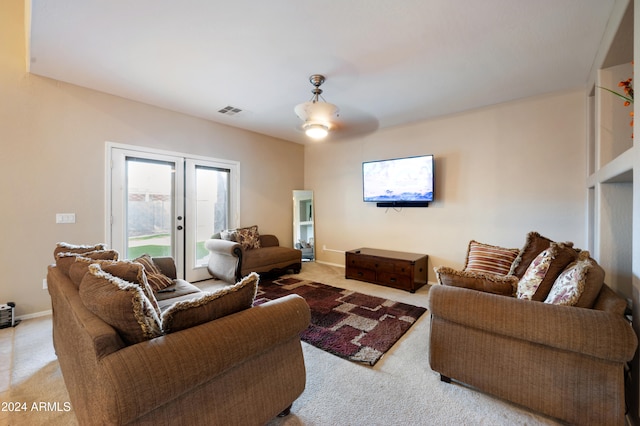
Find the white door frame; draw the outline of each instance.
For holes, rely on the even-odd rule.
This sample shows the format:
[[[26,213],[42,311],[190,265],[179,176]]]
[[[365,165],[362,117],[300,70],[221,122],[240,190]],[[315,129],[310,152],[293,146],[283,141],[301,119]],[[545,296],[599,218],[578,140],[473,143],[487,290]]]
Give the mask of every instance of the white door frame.
[[[114,223],[124,218],[124,207],[113,201],[113,193],[112,182],[114,173],[120,173],[124,171],[114,169],[114,156],[124,151],[133,156],[138,155],[143,158],[157,159],[163,161],[173,161],[173,159],[181,159],[179,167],[176,163],[176,173],[181,175],[180,180],[184,180],[184,166],[187,160],[191,160],[208,165],[214,165],[231,170],[229,186],[230,190],[229,209],[229,228],[239,227],[240,197],[240,163],[236,161],[220,159],[183,153],[111,142],[106,142],[105,147],[105,187],[105,204],[106,208],[105,221],[105,241],[108,246],[120,251],[124,248],[122,238],[114,237],[112,230]],[[174,241],[174,248],[182,247],[182,253],[176,253],[176,270],[179,278],[184,278],[188,267],[185,259],[187,254],[185,238],[185,230],[174,234],[176,239],[182,237],[182,241]],[[184,192],[185,184],[176,185],[176,204],[180,205],[176,209],[174,220],[178,216],[182,216],[185,224],[190,220],[185,215],[185,200],[190,196]],[[205,270],[196,272],[197,280],[210,278],[209,273],[204,273],[207,268],[198,268]]]

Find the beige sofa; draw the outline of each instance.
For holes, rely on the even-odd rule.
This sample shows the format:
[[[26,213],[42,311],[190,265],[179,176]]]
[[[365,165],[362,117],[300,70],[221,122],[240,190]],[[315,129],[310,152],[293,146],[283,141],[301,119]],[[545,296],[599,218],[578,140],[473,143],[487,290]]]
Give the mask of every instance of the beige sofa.
[[[287,413],[293,402],[304,390],[306,378],[299,333],[307,327],[310,317],[308,305],[299,296],[290,296],[243,310],[191,327],[132,344],[125,342],[129,339],[87,307],[85,293],[93,288],[87,282],[105,273],[95,265],[89,267],[95,276],[74,277],[58,264],[49,266],[47,278],[53,313],[53,337],[55,349],[74,412],[81,425],[109,425],[132,424],[165,425],[185,424],[194,425],[262,425],[281,413]],[[174,309],[178,306],[171,296],[175,295],[187,305],[199,294],[189,283],[178,280],[158,295],[160,309]],[[175,267],[172,261],[165,259],[157,262],[164,274],[175,279]]]
[[[255,247],[250,247],[242,241],[224,240],[219,232],[205,242],[205,246],[210,252],[208,267],[210,274],[216,278],[230,283],[238,280],[251,272],[277,274],[291,270],[295,273],[300,273],[302,262],[302,254],[301,250],[280,246],[278,238],[274,235],[268,234],[260,234],[255,236],[258,242]]]
[[[625,421],[625,364],[633,358],[637,346],[637,338],[625,315],[626,301],[600,281],[594,302],[587,307],[564,306],[500,294],[499,279],[483,280],[483,274],[463,271],[453,272],[445,268],[437,268],[436,272],[443,285],[434,285],[429,291],[428,306],[431,316],[429,362],[432,369],[440,374],[443,381],[449,382],[453,379],[494,395],[572,424],[609,425],[623,425]],[[529,244],[531,235],[520,253],[509,277],[505,277],[503,282],[518,283],[535,253],[523,257],[522,253]],[[603,276],[592,263],[591,273],[597,282]],[[533,233],[539,243],[545,238]]]

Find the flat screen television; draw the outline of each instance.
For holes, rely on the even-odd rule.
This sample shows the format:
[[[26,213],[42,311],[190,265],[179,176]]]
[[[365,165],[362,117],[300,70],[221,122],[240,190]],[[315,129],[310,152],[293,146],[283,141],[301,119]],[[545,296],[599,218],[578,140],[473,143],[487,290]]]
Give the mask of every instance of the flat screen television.
[[[362,167],[363,189],[363,202],[375,202],[380,207],[427,207],[429,202],[434,201],[434,155],[423,155],[411,157],[363,162]]]

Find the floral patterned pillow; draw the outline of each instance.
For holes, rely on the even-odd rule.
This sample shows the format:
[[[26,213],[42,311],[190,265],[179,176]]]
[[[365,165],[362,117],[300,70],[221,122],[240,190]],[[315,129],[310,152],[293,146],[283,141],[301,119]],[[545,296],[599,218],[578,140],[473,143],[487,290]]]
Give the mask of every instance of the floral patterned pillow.
[[[562,272],[553,285],[549,294],[544,302],[551,304],[591,308],[601,289],[604,281],[604,272],[595,260],[591,259],[588,251],[584,251],[579,254],[578,259],[572,263]]]
[[[244,250],[256,249],[261,247],[259,235],[258,230],[258,225],[253,226],[244,228],[239,228],[235,230],[235,241],[239,243]]]
[[[548,294],[556,279],[568,264],[572,262],[577,256],[576,251],[571,247],[561,243],[551,243],[549,247],[541,252],[537,256],[531,263],[518,284],[517,293],[517,297],[521,299],[540,301],[544,301]]]

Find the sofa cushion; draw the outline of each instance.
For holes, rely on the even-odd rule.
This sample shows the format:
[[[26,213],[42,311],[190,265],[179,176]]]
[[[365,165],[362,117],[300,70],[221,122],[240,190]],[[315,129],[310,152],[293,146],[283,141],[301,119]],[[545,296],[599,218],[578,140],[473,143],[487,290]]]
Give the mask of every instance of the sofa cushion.
[[[590,256],[588,251],[581,251],[577,260],[568,265],[556,280],[553,285],[544,303],[591,308],[599,294],[604,282],[604,270]]]
[[[577,253],[573,248],[562,243],[558,243],[552,242],[548,248],[544,250],[535,257],[518,283],[517,292],[517,298],[539,301],[544,301],[556,279],[569,263],[576,259]]]
[[[489,273],[505,275],[509,272],[512,264],[518,255],[519,249],[510,249],[492,245],[484,244],[473,240],[469,242],[466,261],[463,270],[471,272]]]
[[[279,246],[274,246],[270,247],[264,247],[259,250],[254,250],[246,252],[242,262],[242,269],[251,271],[264,272],[272,268],[274,265],[293,264],[301,262],[301,251],[292,248]]]
[[[164,332],[169,333],[192,327],[251,307],[255,298],[259,277],[257,273],[251,273],[236,284],[229,286],[212,293],[203,293],[190,300],[176,302],[165,310],[162,315],[162,323]]]
[[[478,272],[460,271],[447,267],[442,266],[434,269],[438,282],[442,285],[461,287],[496,294],[508,296],[513,296],[519,280],[514,276]]]
[[[106,250],[106,245],[102,243],[91,245],[79,245],[71,244],[64,242],[57,243],[53,253],[54,259],[58,260],[57,259],[57,254],[62,252],[77,253],[83,253],[100,250]]]
[[[202,290],[196,286],[182,279],[175,279],[173,285],[154,294],[161,310],[165,310],[169,306],[179,300],[187,300],[192,299],[198,295],[198,293],[202,293]]]
[[[119,256],[118,252],[114,250],[96,250],[82,253],[74,252],[58,252],[56,255],[56,265],[65,275],[69,276],[71,266],[79,256],[96,260],[118,260]]]
[[[141,286],[124,280],[102,270],[101,266],[97,264],[91,264],[79,287],[79,295],[84,305],[97,316],[116,329],[125,343],[133,344],[148,340],[162,335],[161,322],[156,310],[145,294]]]
[[[153,291],[156,292],[165,289],[173,284],[173,280],[162,273],[160,269],[154,262],[150,255],[144,253],[143,255],[135,259],[134,258],[134,262],[140,263],[144,268],[147,280]]]

